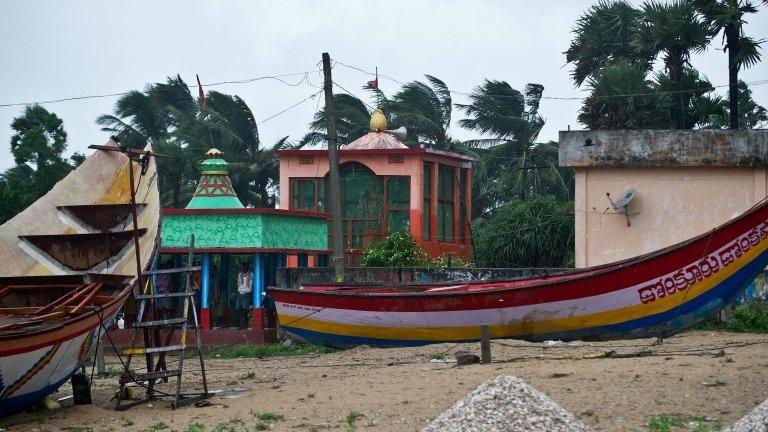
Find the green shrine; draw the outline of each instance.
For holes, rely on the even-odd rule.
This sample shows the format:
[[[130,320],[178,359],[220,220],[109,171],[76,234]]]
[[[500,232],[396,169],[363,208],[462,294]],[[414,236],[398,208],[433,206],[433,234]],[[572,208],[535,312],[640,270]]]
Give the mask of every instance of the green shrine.
[[[253,331],[263,333],[265,328],[264,294],[268,276],[273,275],[275,268],[285,266],[287,256],[296,256],[295,262],[305,266],[327,261],[328,249],[328,214],[318,212],[289,210],[269,208],[246,208],[236,195],[228,174],[228,165],[219,150],[211,148],[202,164],[202,174],[193,196],[185,209],[164,209],[161,228],[161,254],[184,254],[189,246],[191,234],[195,236],[195,251],[201,254],[201,276],[200,320],[202,328],[211,329],[211,265],[213,255],[219,255],[221,264],[228,267],[230,255],[246,255],[250,257],[252,273],[252,307]],[[227,307],[229,307],[230,281],[227,282]],[[229,274],[229,269],[224,267],[223,271]]]

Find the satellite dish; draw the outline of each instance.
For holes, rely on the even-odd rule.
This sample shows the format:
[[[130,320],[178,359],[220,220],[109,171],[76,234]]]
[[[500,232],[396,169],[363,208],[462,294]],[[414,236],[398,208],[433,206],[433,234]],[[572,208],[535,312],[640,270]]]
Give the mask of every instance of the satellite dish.
[[[606,194],[612,205],[615,212],[619,214],[624,214],[626,218],[628,228],[631,224],[629,217],[628,206],[631,201],[635,197],[636,193],[635,188],[630,187],[625,190],[620,198],[614,202],[611,198],[610,193],[606,193]]]
[[[399,141],[403,142],[406,139],[407,135],[407,129],[403,126],[402,126],[397,129],[393,130],[387,130],[385,131],[393,136]]]
[[[632,201],[636,194],[635,188],[629,187],[623,193],[621,197],[612,203],[615,211],[626,214],[627,212],[627,208],[628,204]]]

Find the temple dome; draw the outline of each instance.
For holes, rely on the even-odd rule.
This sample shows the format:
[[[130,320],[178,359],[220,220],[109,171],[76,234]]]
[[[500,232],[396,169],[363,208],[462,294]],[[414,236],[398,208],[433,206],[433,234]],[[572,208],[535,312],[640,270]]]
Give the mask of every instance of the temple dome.
[[[383,131],[387,129],[388,125],[386,117],[383,112],[379,109],[375,109],[371,117],[369,125],[370,125],[370,131],[375,132],[379,132]]]
[[[383,112],[379,109],[375,109],[370,120],[370,132],[367,134],[347,144],[341,146],[341,149],[346,150],[383,149],[404,149],[408,147],[391,134],[386,131],[388,125],[387,120]]]

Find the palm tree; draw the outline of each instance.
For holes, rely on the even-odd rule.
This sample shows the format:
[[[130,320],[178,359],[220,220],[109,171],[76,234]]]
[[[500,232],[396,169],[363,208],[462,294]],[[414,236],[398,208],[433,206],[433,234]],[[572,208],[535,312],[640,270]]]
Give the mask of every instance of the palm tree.
[[[746,125],[739,125],[739,86],[738,73],[741,67],[750,67],[759,62],[761,56],[759,50],[761,42],[744,35],[743,26],[746,22],[744,15],[757,12],[756,8],[749,0],[693,0],[694,5],[703,16],[715,34],[723,31],[724,44],[723,49],[728,52],[729,94],[730,128],[735,130]],[[763,2],[768,4],[768,0]]]
[[[394,95],[391,99],[379,98],[384,112],[390,115],[392,127],[405,126],[408,131],[408,142],[412,144],[422,144],[427,147],[451,150],[458,147],[458,142],[452,139],[448,132],[451,120],[452,106],[451,94],[445,83],[436,77],[429,75],[425,75],[428,83],[414,81],[404,84],[399,92]]]
[[[457,104],[469,117],[461,120],[460,125],[468,129],[477,131],[491,137],[462,142],[464,146],[474,148],[481,160],[473,183],[478,187],[472,191],[478,205],[473,209],[474,214],[481,215],[515,197],[524,199],[532,195],[544,194],[566,197],[570,194],[567,180],[557,166],[557,148],[555,143],[537,144],[536,140],[545,122],[538,112],[544,86],[537,84],[527,84],[524,94],[514,89],[505,81],[487,80],[469,95],[470,104]]]
[[[633,42],[642,17],[642,12],[623,0],[617,1],[601,0],[598,4],[594,5],[578,19],[572,32],[576,35],[565,54],[567,62],[575,65],[571,75],[577,86],[581,86],[588,77],[596,73],[607,63],[620,59],[639,63],[649,67],[649,58],[647,54],[639,52]]]
[[[590,89],[590,94],[584,101],[577,120],[592,130],[607,129],[638,129],[661,128],[662,124],[658,117],[658,99],[652,86],[652,82],[648,78],[648,71],[644,65],[620,59],[605,64],[603,68],[588,77],[587,82]]]
[[[336,119],[336,126],[338,143],[341,145],[351,142],[369,132],[369,124],[371,113],[365,103],[356,97],[345,93],[333,94]],[[325,109],[317,111],[310,125],[310,132],[305,135],[300,141],[298,147],[308,144],[313,145],[326,142],[327,138],[325,133],[326,127],[326,122]]]
[[[683,69],[682,78],[683,88],[687,90],[680,95],[682,100],[684,128],[689,129],[705,127],[709,124],[711,116],[721,117],[726,114],[720,97],[712,93],[715,89],[711,83],[694,68],[687,66]],[[674,109],[672,98],[675,94],[669,75],[657,72],[654,85],[658,92],[657,101],[657,124],[663,127],[669,127],[668,121],[671,113],[670,109]]]
[[[712,36],[712,32],[709,26],[701,19],[696,9],[690,2],[683,0],[675,0],[670,3],[660,3],[652,0],[642,6],[643,18],[635,39],[635,43],[639,51],[648,53],[654,57],[663,53],[663,61],[673,89],[673,107],[672,111],[675,128],[681,129],[685,128],[683,108],[683,70],[689,59],[691,52],[696,53],[705,50]]]

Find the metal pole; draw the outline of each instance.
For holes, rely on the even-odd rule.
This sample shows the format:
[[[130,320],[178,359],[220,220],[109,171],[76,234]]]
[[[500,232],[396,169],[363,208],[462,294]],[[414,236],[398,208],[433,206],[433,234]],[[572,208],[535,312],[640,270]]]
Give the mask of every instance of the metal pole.
[[[322,53],[322,59],[324,76],[325,110],[329,159],[330,203],[332,218],[333,252],[333,264],[336,282],[344,282],[344,257],[342,231],[342,218],[340,190],[338,143],[336,130],[331,71],[330,57],[328,53]]]

